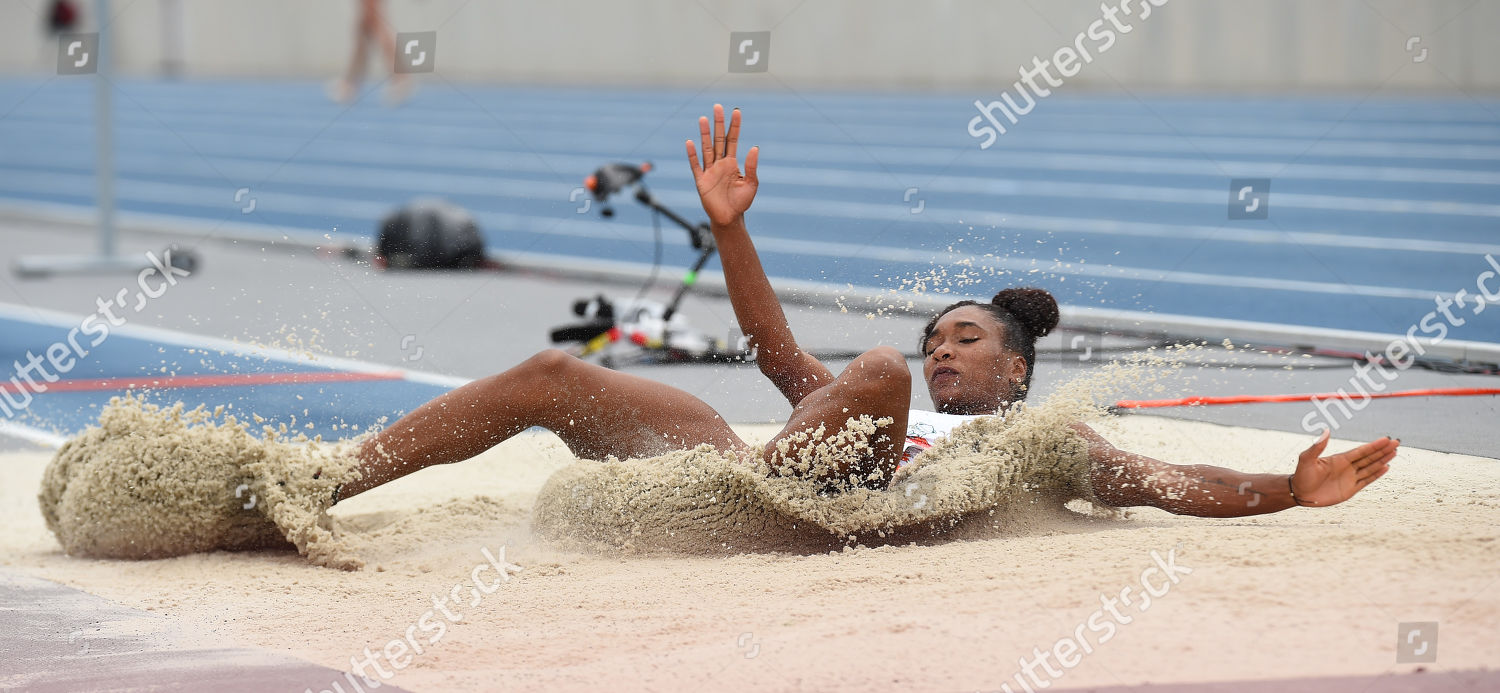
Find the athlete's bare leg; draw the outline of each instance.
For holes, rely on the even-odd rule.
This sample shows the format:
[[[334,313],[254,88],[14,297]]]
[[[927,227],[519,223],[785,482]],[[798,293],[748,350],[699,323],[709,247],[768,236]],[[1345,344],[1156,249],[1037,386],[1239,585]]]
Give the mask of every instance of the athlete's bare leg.
[[[364,75],[372,42],[376,44],[384,59],[387,69],[392,71],[392,86],[401,89],[408,89],[409,79],[406,75],[395,72],[396,49],[394,31],[385,18],[382,0],[359,0],[355,28],[355,40],[349,65],[345,75],[335,88],[334,99],[341,103],[349,103],[356,96]]]
[[[587,363],[551,348],[509,370],[471,383],[430,401],[366,442],[359,453],[363,477],[342,487],[339,498],[346,498],[428,466],[466,460],[535,425],[546,428],[557,434],[575,455],[590,459],[647,457],[708,443],[727,450],[746,446],[717,413],[699,398],[671,386]]]
[[[365,0],[367,16],[366,33],[377,41],[384,57],[388,68],[394,71],[396,62],[395,30],[385,17],[382,0]],[[397,73],[396,78],[405,77]]]
[[[341,488],[340,498],[352,496],[428,466],[466,460],[531,427],[540,426],[557,434],[575,455],[591,459],[645,457],[708,443],[725,450],[746,447],[717,412],[697,397],[671,386],[592,365],[554,349],[544,351],[511,369],[457,389],[428,402],[366,442],[360,450],[362,478]],[[910,394],[910,375],[903,356],[891,347],[879,347],[858,357],[832,383],[808,394],[794,409],[787,425],[763,450],[767,461],[780,440],[795,433],[824,427],[826,437],[838,433],[851,416],[889,417],[892,421],[878,430],[871,464],[892,474],[902,451]]]

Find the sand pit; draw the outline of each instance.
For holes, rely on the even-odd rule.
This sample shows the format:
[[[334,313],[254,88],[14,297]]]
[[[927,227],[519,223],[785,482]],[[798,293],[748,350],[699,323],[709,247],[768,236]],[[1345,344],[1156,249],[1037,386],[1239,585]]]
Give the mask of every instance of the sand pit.
[[[1500,561],[1495,519],[1500,503],[1496,461],[1404,449],[1389,475],[1347,505],[1237,520],[1202,520],[1139,510],[1120,520],[1067,513],[1009,534],[807,552],[761,552],[725,556],[595,553],[536,537],[529,511],[548,477],[574,461],[551,435],[524,435],[464,464],[430,469],[341,504],[333,511],[339,535],[367,564],[358,572],[313,567],[292,550],[205,553],[151,561],[84,560],[64,555],[37,510],[36,495],[49,453],[0,456],[3,485],[3,562],[8,568],[73,585],[125,604],[166,614],[205,639],[284,652],[341,670],[413,632],[424,653],[379,660],[395,684],[411,689],[595,690],[603,688],[686,690],[728,684],[774,689],[996,690],[1018,671],[1018,659],[1067,636],[1100,610],[1100,595],[1117,595],[1168,554],[1190,571],[1148,607],[1124,610],[1132,620],[1060,678],[1054,688],[1170,680],[1199,681],[1494,667],[1500,608],[1493,569]],[[1117,445],[1172,461],[1208,462],[1255,471],[1288,471],[1307,437],[1130,416],[1103,430]],[[1435,620],[1441,624],[1440,658],[1433,664],[1396,664],[1397,623]],[[501,581],[493,559],[520,567]],[[770,429],[742,429],[744,436],[766,438]],[[444,597],[453,619],[434,606]]]
[[[860,544],[881,545],[917,539],[938,541],[946,537],[1014,533],[1059,515],[1067,502],[1089,498],[1086,442],[1075,432],[1056,425],[1064,401],[1051,401],[1037,408],[1015,407],[1004,417],[987,417],[959,427],[883,487],[869,488],[858,475],[830,484],[818,470],[845,456],[852,465],[869,450],[868,441],[876,426],[868,417],[850,421],[843,431],[828,437],[811,431],[806,437],[823,441],[790,467],[802,469],[797,475],[774,474],[758,457],[722,454],[709,447],[643,460],[580,462],[557,472],[540,491],[533,515],[533,528],[543,537],[611,551],[730,555],[750,551],[805,551]]]
[[[860,467],[872,454],[871,442],[888,420],[851,416],[840,430],[806,430],[781,439],[770,460],[762,459],[756,441],[751,448],[718,450],[708,445],[646,459],[581,461],[555,473],[540,490],[532,514],[532,527],[544,538],[607,552],[732,555],[749,551],[806,551],[833,546],[882,545],[906,540],[1013,533],[1038,524],[1037,515],[1062,515],[1065,502],[1091,500],[1087,442],[1066,423],[1102,416],[1075,388],[1066,388],[1036,405],[1018,403],[997,416],[983,417],[960,426],[889,480],[881,469]],[[41,514],[66,553],[79,558],[161,559],[221,549],[269,548],[288,542],[315,565],[352,570],[362,568],[359,533],[342,531],[327,513],[338,485],[356,479],[358,438],[330,443],[286,438],[286,426],[253,436],[246,425],[220,411],[153,406],[142,398],[116,397],[102,411],[97,423],[64,444],[45,472],[39,498]],[[446,511],[454,519],[473,516],[467,509]]]
[[[765,460],[756,437],[748,448],[716,449],[708,445],[646,459],[581,461],[555,473],[535,497],[531,526],[542,538],[607,552],[732,555],[749,551],[794,551],[1028,532],[1066,515],[1065,503],[1080,501],[1086,514],[1116,513],[1093,502],[1088,445],[1073,424],[1107,419],[1098,404],[1124,382],[1154,379],[1177,370],[1171,361],[1195,348],[1177,347],[1110,364],[1064,385],[1040,402],[1017,402],[998,413],[962,424],[899,471],[863,466],[872,454],[872,441],[891,420],[851,415],[837,431],[819,426],[783,437]],[[288,436],[288,426],[262,426],[261,436],[222,409],[159,407],[140,397],[116,397],[103,409],[97,422],[64,444],[44,474],[38,502],[47,525],[68,555],[87,558],[160,559],[220,549],[268,548],[288,542],[315,565],[354,571],[364,566],[357,533],[343,532],[329,513],[337,487],[358,478],[360,437],[332,442]]]

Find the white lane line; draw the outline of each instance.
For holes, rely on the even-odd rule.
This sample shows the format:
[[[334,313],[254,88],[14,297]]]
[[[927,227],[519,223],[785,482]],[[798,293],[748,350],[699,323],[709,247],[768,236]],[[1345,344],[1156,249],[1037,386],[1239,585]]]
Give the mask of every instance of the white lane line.
[[[0,436],[7,436],[27,441],[38,445],[55,449],[61,447],[68,438],[55,432],[8,420],[0,420]]]
[[[1431,184],[1500,185],[1500,172],[1449,168],[1295,163],[1243,160],[1209,160],[1199,156],[1177,157],[1058,153],[1044,150],[1009,149],[976,156],[952,147],[892,145],[863,146],[776,141],[779,160],[819,163],[846,163],[869,167],[872,157],[896,176],[922,182],[932,175],[919,171],[900,171],[900,166],[943,166],[945,171],[1027,170],[1080,171],[1128,174],[1135,178],[1144,173],[1220,178],[1251,177]],[[449,167],[460,164],[506,172],[524,171],[551,175],[563,170],[586,172],[613,156],[578,146],[577,137],[546,142],[552,151],[538,152],[468,146],[446,146],[430,142],[398,143],[350,139],[340,132],[327,132],[320,138],[325,142],[350,142],[336,155],[323,155],[335,163],[380,164],[399,169],[419,163]],[[194,143],[195,154],[180,155],[197,166],[196,154],[232,159],[250,152],[265,152],[302,143],[302,139],[287,135],[257,135],[238,130],[226,146],[221,140]],[[36,139],[39,131],[50,127],[65,135],[67,129],[55,124],[28,125],[26,137],[0,137],[19,160],[51,162],[59,147]],[[130,137],[118,144],[121,152],[158,152],[163,148],[150,143],[149,137]],[[869,171],[861,168],[862,187],[870,187],[872,178]],[[257,160],[279,164],[285,159],[268,156]],[[159,127],[147,133],[160,138]],[[802,167],[809,171],[839,170]]]
[[[128,324],[113,328],[111,332],[127,338],[188,348],[210,350],[247,358],[255,358],[302,366],[311,365],[358,373],[400,373],[406,381],[454,389],[468,383],[467,379],[343,358],[296,352],[280,348],[244,343],[160,328]],[[0,319],[67,329],[78,326],[85,316],[21,305],[0,302]],[[0,434],[32,442],[42,446],[58,448],[69,439],[66,435],[14,421],[0,419]]]
[[[467,384],[467,379],[421,371],[417,371],[370,362],[298,351],[206,336],[162,328],[130,324],[111,328],[111,333],[132,339],[187,348],[209,350],[241,357],[254,358],[301,366],[315,366],[357,373],[400,373],[404,379],[413,382],[451,388]],[[86,316],[22,305],[0,302],[0,319],[59,328],[76,328]]]
[[[1307,246],[1387,251],[1452,254],[1469,256],[1500,253],[1500,244],[1491,244],[1416,238],[1349,235],[1332,232],[1265,230],[1246,225],[1222,226],[1162,224],[1087,218],[1075,218],[986,212],[963,221],[993,224],[1008,229],[1039,231],[1079,236],[1098,235],[1159,238],[1179,240],[1211,239],[1216,242],[1274,245],[1293,244]]]
[[[1019,275],[1049,274],[1207,286],[1279,290],[1336,295],[1358,295],[1382,298],[1430,300],[1441,292],[1431,290],[1216,274],[1082,263],[1005,258],[987,254],[979,256],[954,252],[935,252],[921,249],[868,246],[756,235],[755,242],[758,249],[800,256],[812,255],[844,259],[872,259],[895,263],[927,263],[937,266],[956,266],[963,263],[971,267],[986,267]],[[549,218],[504,215],[507,228],[547,228],[553,223]],[[604,236],[570,225],[553,228],[548,232],[595,237]]]
[[[1302,158],[1328,156],[1371,158],[1442,159],[1500,161],[1500,145],[1464,143],[1438,143],[1274,137],[1238,137],[1178,134],[1018,131],[1007,135],[1005,149],[1020,148],[1107,153],[1116,152],[1181,153],[1199,157],[1228,154],[1281,155]],[[121,141],[142,135],[159,134],[163,128],[177,128],[191,135],[214,135],[230,138],[271,130],[302,143],[310,136],[364,131],[376,139],[399,138],[408,122],[353,121],[337,123],[335,129],[323,130],[328,119],[313,119],[296,131],[287,131],[288,120],[237,116],[231,113],[213,116],[177,117],[169,113],[165,125],[153,117],[123,115],[115,125],[122,133]],[[557,119],[546,119],[546,127],[508,126],[507,137],[496,137],[493,122],[458,126],[421,121],[422,140],[405,142],[416,147],[433,141],[470,142],[479,147],[520,137],[529,146],[543,141],[576,142],[580,138],[577,127],[556,127]],[[843,147],[874,154],[890,146],[875,143],[900,142],[923,149],[935,149],[982,158],[995,152],[979,150],[970,138],[959,136],[925,139],[908,127],[867,127],[850,125],[841,132],[840,137],[856,136],[861,144],[821,143],[825,147]],[[27,129],[57,128],[63,134],[76,135],[78,125],[48,121],[27,124]],[[788,149],[818,146],[815,142],[801,143],[775,139]],[[612,134],[589,129],[587,135]]]
[[[1406,99],[1375,101],[1291,97],[1256,101],[1253,113],[1266,118],[1321,124],[1325,129],[1341,123],[1470,123],[1492,121],[1491,114],[1481,111],[1483,103],[1500,103],[1494,99]],[[671,88],[612,90],[550,86],[536,87],[456,87],[438,84],[423,92],[435,96],[431,102],[411,104],[405,111],[450,110],[454,104],[506,107],[520,105],[546,106],[546,112],[580,113],[580,108],[606,105],[627,112],[634,108],[649,114],[663,114],[662,100],[675,103],[694,92]],[[119,81],[144,103],[167,102],[225,104],[238,109],[243,103],[304,106],[317,105],[332,111],[320,81],[249,82],[183,85],[174,81],[129,79]],[[975,97],[966,90],[914,96],[883,92],[823,92],[814,97],[819,110],[836,112],[840,109],[852,116],[878,109],[877,114],[945,116],[954,106],[970,109]],[[1141,113],[1134,99],[1063,94],[1048,101],[1060,116],[1133,117],[1158,122],[1160,117]],[[1174,117],[1229,118],[1246,111],[1243,100],[1212,97],[1183,98],[1155,95],[1152,101]],[[810,102],[806,96],[762,92],[754,95],[758,110],[804,114]],[[88,105],[91,92],[81,89],[51,91],[52,100]],[[26,90],[42,86],[46,81],[17,78],[7,82]],[[363,112],[381,114],[381,110],[371,109]]]
[[[1178,188],[1155,185],[1133,185],[1025,180],[1021,179],[935,175],[926,178],[932,182],[924,187],[941,192],[954,192],[1002,197],[1053,197],[1090,200],[1102,199],[1156,202],[1174,204],[1227,206],[1229,199],[1228,189]],[[1396,214],[1436,214],[1461,216],[1500,217],[1500,204],[1367,197],[1277,192],[1273,183],[1270,200],[1272,206]],[[837,179],[843,187],[869,187],[869,175],[851,171],[827,169],[804,169],[785,172],[768,165],[766,178],[781,183],[795,183],[807,185],[826,185]]]
[[[1087,119],[1097,132],[1112,123],[1138,120],[1159,128],[1164,121],[1181,130],[1190,122],[1220,127],[1235,133],[1271,124],[1306,123],[1312,136],[1352,125],[1382,125],[1408,131],[1414,126],[1483,127],[1494,119],[1472,100],[1415,100],[1362,103],[1357,111],[1349,111],[1354,101],[1303,99],[1260,101],[1248,112],[1240,103],[1219,99],[1153,98],[1157,112],[1168,116],[1140,114],[1135,102],[1125,99],[1063,96],[1047,101],[1049,119]],[[675,104],[692,93],[683,90],[579,91],[553,87],[531,89],[457,88],[434,84],[425,99],[408,106],[396,115],[433,116],[473,112],[479,108],[504,117],[520,106],[545,115],[598,113],[601,108],[658,124],[673,115],[671,109],[662,107],[663,100]],[[753,108],[760,117],[808,119],[810,109],[830,119],[871,120],[909,127],[912,119],[926,119],[935,127],[943,127],[957,113],[966,116],[973,108],[973,94],[952,93],[916,98],[877,93],[851,94],[818,94],[812,103],[801,97],[785,97],[770,93],[755,94]],[[120,83],[148,107],[209,104],[281,117],[291,113],[333,111],[319,83],[238,84],[183,87],[174,84],[127,81]],[[89,94],[81,89],[51,90],[43,103],[76,106],[74,113],[87,110]],[[372,109],[350,113],[354,118],[386,115]],[[42,84],[25,82],[18,85],[29,91]],[[1257,118],[1236,119],[1243,112]],[[257,105],[272,108],[257,112]]]
[[[624,105],[607,106],[608,100],[589,99],[586,109],[572,102],[546,106],[502,100],[487,103],[466,98],[458,109],[432,104],[393,112],[358,108],[342,113],[322,97],[312,100],[256,99],[241,97],[227,108],[199,96],[136,99],[147,111],[133,109],[118,114],[123,125],[144,124],[154,128],[217,123],[264,128],[272,121],[282,130],[296,127],[311,132],[323,129],[336,115],[338,125],[403,127],[415,124],[492,135],[496,120],[514,128],[526,124],[597,128],[599,108],[610,107],[610,123],[624,132],[653,132],[666,122],[686,117],[689,129],[696,117],[709,109],[678,111],[655,104],[639,107]],[[1106,106],[1081,112],[1054,110],[1038,128],[1013,131],[1013,135],[1087,133],[1124,137],[1143,134],[1176,137],[1215,136],[1249,138],[1271,135],[1280,140],[1453,141],[1500,140],[1500,126],[1489,124],[1490,114],[1457,120],[1432,120],[1415,117],[1428,112],[1412,112],[1378,119],[1360,120],[1338,118],[1310,119],[1258,111],[1254,117],[1123,114]],[[753,107],[756,126],[770,132],[806,130],[810,125],[843,132],[868,132],[870,141],[915,138],[926,144],[972,142],[963,128],[973,110],[972,100],[964,99],[921,110],[906,110],[863,103],[850,106],[808,105],[800,100],[789,109],[764,104]],[[57,123],[74,127],[86,127],[91,109],[91,96],[63,99],[54,94],[49,100],[33,99],[10,119],[22,124]],[[1425,101],[1424,108],[1439,112],[1443,106]]]
[[[1500,140],[1500,127],[1476,123],[1474,119],[1445,120],[1429,118],[1443,109],[1424,102],[1424,110],[1369,121],[1303,117],[1301,110],[1273,114],[1260,103],[1257,117],[1185,115],[1137,115],[1108,107],[1115,105],[1134,106],[1129,102],[1071,109],[1078,102],[1054,101],[1045,126],[1052,131],[1107,132],[1124,136],[1145,132],[1160,134],[1169,129],[1186,135],[1290,135],[1310,139],[1399,139]],[[665,119],[680,117],[654,101],[609,99],[597,93],[588,98],[589,108],[583,114],[576,99],[501,96],[488,101],[470,89],[463,111],[443,108],[422,109],[419,114],[423,124],[468,125],[487,130],[497,117],[509,124],[534,121],[573,125],[597,125],[594,113],[608,107],[612,124],[652,131]],[[754,108],[756,123],[768,128],[803,126],[813,115],[839,122],[916,131],[954,132],[953,121],[973,109],[971,97],[925,101],[919,108],[867,98],[856,104],[816,103],[811,110],[803,100],[761,103]],[[161,116],[248,117],[320,128],[324,122],[303,114],[331,108],[321,94],[312,99],[257,99],[238,91],[231,111],[201,95],[183,96],[176,92],[159,92],[141,100],[147,108]],[[27,116],[63,120],[89,108],[87,100],[51,100],[42,108],[26,111]],[[369,112],[355,111],[343,116],[340,121],[374,121]],[[471,108],[476,102],[485,113]]]
[[[1396,183],[1500,185],[1500,172],[1480,170],[1327,164],[1288,163],[1272,161],[1228,160],[1143,156],[1123,156],[1034,152],[998,152],[996,160],[981,162],[975,157],[966,158],[963,166],[953,166],[959,170],[971,165],[999,169],[1115,173],[1129,174],[1133,178],[1148,174],[1210,177],[1218,179],[1237,177],[1307,180],[1333,180]]]

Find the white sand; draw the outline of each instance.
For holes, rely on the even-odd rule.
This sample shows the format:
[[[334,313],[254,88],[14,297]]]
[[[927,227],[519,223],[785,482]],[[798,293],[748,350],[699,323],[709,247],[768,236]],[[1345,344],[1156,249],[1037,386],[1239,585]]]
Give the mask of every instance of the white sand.
[[[378,651],[434,610],[432,597],[456,590],[464,602],[435,645],[430,630],[413,630],[424,654],[400,653],[392,682],[411,689],[595,690],[605,688],[688,690],[712,686],[826,689],[994,690],[1016,673],[1017,659],[1072,633],[1098,609],[1100,594],[1116,594],[1176,546],[1176,562],[1193,570],[1145,611],[1120,607],[1133,620],[1062,676],[1056,686],[1406,672],[1419,666],[1394,662],[1398,621],[1440,621],[1439,660],[1427,669],[1494,668],[1500,633],[1499,469],[1492,460],[1404,449],[1385,478],[1346,505],[1237,520],[1202,520],[1140,510],[1124,521],[1058,518],[1046,530],[1015,536],[810,554],[750,554],[725,557],[626,556],[577,553],[535,537],[528,526],[532,503],[547,477],[573,460],[552,436],[521,436],[470,462],[427,470],[337,506],[340,527],[368,564],[362,572],[315,568],[292,551],[202,554],[151,561],[91,560],[65,557],[40,515],[36,498],[48,452],[0,455],[0,560],[7,568],[79,587],[128,605],[163,613],[215,640],[277,650],[343,670],[367,647]],[[1289,471],[1307,437],[1130,416],[1105,434],[1119,446],[1175,462],[1205,462],[1254,471]],[[488,596],[470,589],[473,570],[487,561],[480,547],[523,569]],[[768,429],[742,429],[745,437],[765,439]],[[478,581],[492,585],[498,574],[491,568]]]

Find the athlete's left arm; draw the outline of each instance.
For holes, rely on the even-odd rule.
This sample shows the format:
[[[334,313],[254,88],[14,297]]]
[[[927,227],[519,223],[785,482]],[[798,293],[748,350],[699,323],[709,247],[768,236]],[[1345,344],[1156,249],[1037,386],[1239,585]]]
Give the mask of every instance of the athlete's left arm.
[[[1152,506],[1175,514],[1205,517],[1238,517],[1276,512],[1296,506],[1322,507],[1344,502],[1387,472],[1400,441],[1385,437],[1337,455],[1321,456],[1330,439],[1327,431],[1300,456],[1294,474],[1252,474],[1206,465],[1174,465],[1116,448],[1096,432],[1080,423],[1073,427],[1088,440],[1091,464],[1091,481],[1097,499],[1115,507]]]

